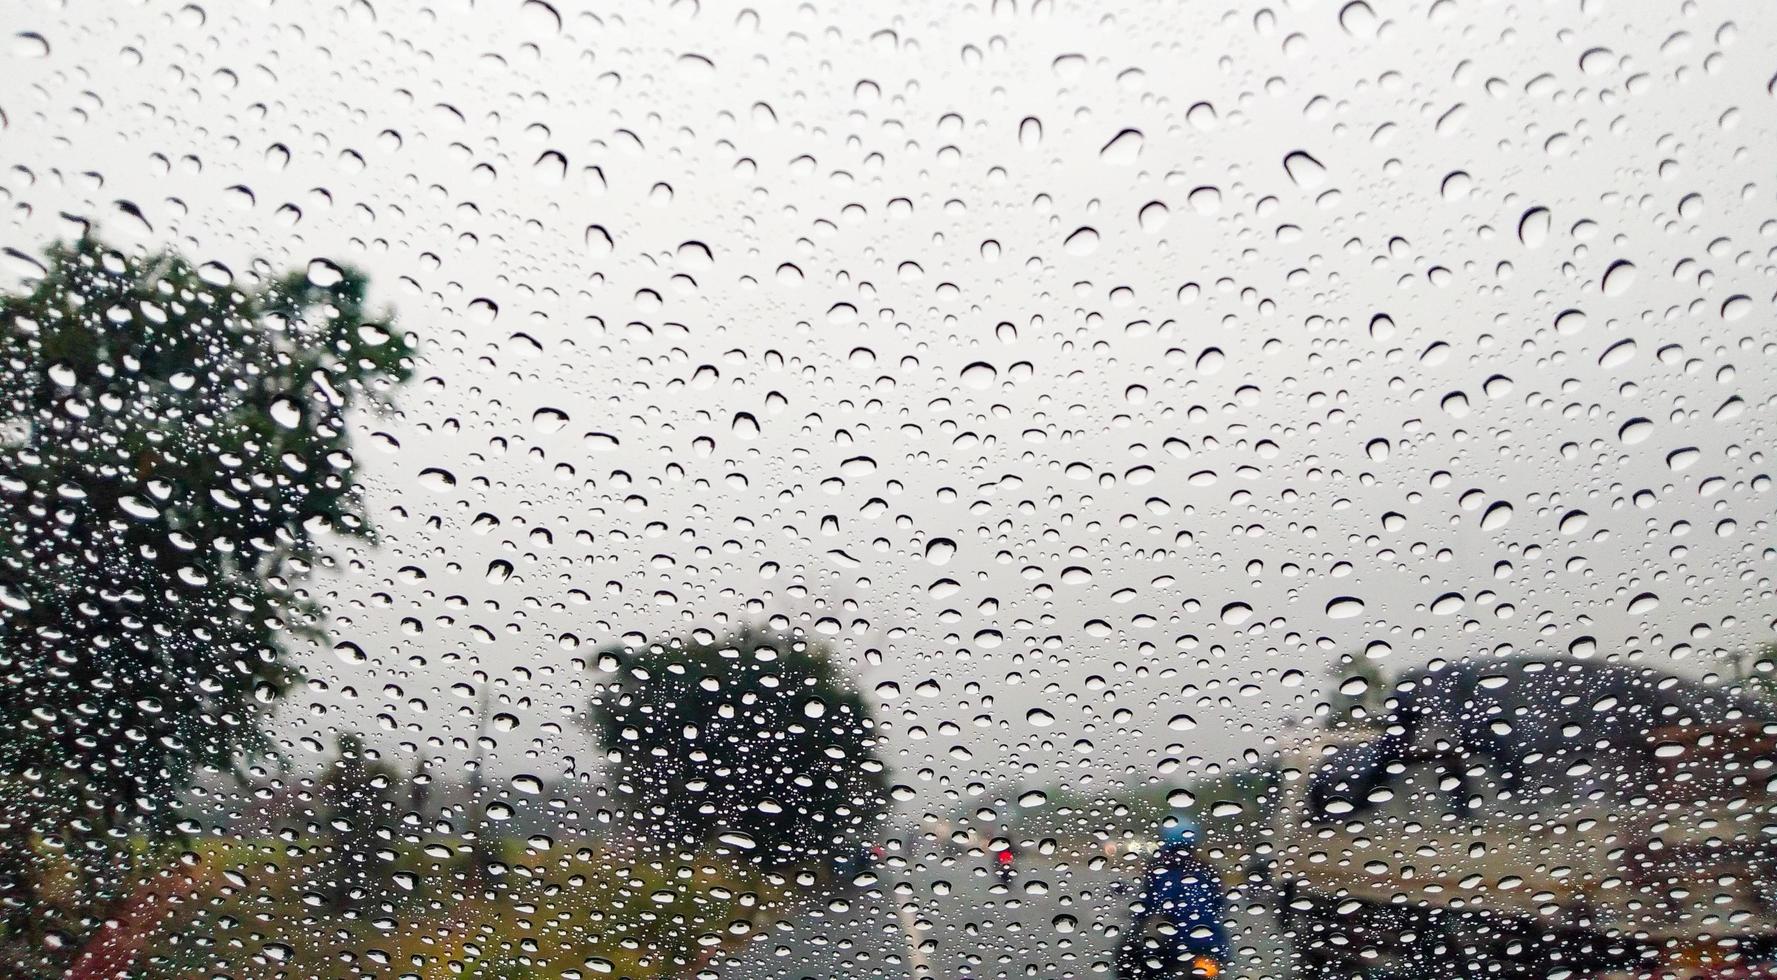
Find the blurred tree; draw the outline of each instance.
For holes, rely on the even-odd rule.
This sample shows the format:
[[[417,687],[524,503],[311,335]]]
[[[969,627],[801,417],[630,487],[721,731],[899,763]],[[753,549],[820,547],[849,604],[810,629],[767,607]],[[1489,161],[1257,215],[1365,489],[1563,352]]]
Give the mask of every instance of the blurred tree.
[[[316,635],[320,611],[303,580],[325,557],[322,533],[369,539],[373,531],[356,492],[347,411],[366,402],[380,404],[411,372],[412,340],[365,310],[365,277],[324,260],[248,289],[215,265],[196,268],[175,254],[127,256],[90,237],[48,249],[41,274],[23,293],[0,298],[0,720],[0,788],[9,804],[0,820],[0,901],[8,948],[36,950],[11,963],[14,976],[54,972],[55,954],[95,927],[136,869],[161,857],[138,842],[165,840],[178,822],[177,799],[201,773],[238,773],[245,761],[268,748],[262,718],[296,675],[287,658],[295,636]],[[44,854],[56,857],[55,888],[45,892]]]
[[[825,858],[859,836],[885,812],[887,781],[867,705],[836,668],[826,648],[801,638],[749,629],[719,641],[687,639],[604,653],[616,664],[618,678],[593,698],[592,726],[607,752],[617,793],[629,800],[627,814],[643,844],[669,851],[693,850],[706,841],[720,842],[772,866]]]
[[[399,777],[389,764],[369,758],[361,737],[353,733],[339,738],[337,755],[322,777],[318,810],[324,826],[317,838],[325,842],[327,875],[326,896],[335,910],[367,901],[376,901],[386,890],[389,868],[395,856],[393,825],[398,815],[396,793]]]
[[[1374,726],[1381,723],[1389,693],[1389,680],[1381,665],[1362,655],[1346,653],[1332,669],[1331,684],[1333,691],[1329,696],[1326,723],[1328,728],[1339,729]]]
[[[1247,766],[1227,769],[1200,778],[1187,785],[1195,802],[1191,814],[1203,827],[1208,842],[1218,845],[1233,844],[1236,851],[1244,850],[1242,844],[1252,838],[1260,828],[1269,826],[1276,808],[1281,778],[1278,768],[1271,762],[1251,761]]]
[[[1767,643],[1754,648],[1742,648],[1733,655],[1733,672],[1736,683],[1747,695],[1777,704],[1777,644]]]

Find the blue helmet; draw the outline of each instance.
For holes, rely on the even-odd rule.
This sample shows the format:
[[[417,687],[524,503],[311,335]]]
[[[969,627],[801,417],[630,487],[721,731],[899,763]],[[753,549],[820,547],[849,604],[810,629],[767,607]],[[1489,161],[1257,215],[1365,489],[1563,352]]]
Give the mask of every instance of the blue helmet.
[[[1201,836],[1201,829],[1198,824],[1188,818],[1178,817],[1167,821],[1162,825],[1161,844],[1165,850],[1194,848]]]

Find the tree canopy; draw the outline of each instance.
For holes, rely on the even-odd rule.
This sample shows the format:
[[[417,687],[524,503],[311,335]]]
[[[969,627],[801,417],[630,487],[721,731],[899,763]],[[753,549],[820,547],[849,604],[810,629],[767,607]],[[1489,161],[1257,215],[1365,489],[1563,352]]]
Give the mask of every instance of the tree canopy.
[[[347,413],[357,406],[382,403],[412,372],[413,340],[366,310],[366,278],[322,259],[301,270],[243,287],[214,265],[199,267],[170,252],[140,256],[117,251],[91,236],[46,250],[42,276],[0,302],[0,714],[0,775],[14,809],[0,837],[102,837],[125,828],[163,828],[175,821],[168,804],[203,771],[231,772],[265,746],[264,714],[296,676],[288,658],[295,636],[314,633],[320,611],[304,580],[324,555],[324,534],[369,539],[373,530],[359,497]]]
[[[705,841],[717,841],[775,865],[822,857],[858,837],[887,809],[887,776],[867,706],[822,645],[800,637],[749,629],[720,640],[683,639],[606,652],[617,664],[617,679],[593,699],[592,726],[607,752],[617,793],[645,844],[670,849],[694,849]]]

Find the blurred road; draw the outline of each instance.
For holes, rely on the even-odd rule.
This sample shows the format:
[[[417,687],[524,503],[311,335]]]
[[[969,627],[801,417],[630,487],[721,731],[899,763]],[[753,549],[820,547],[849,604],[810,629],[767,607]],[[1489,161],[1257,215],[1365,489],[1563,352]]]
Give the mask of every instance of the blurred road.
[[[907,980],[1041,976],[1060,978],[1108,978],[1142,865],[1090,854],[1046,857],[1033,854],[1021,856],[1009,881],[1002,881],[986,857],[888,861],[872,870],[877,880],[785,915],[777,926],[761,930],[717,968],[724,980],[790,980],[862,977]],[[1224,977],[1293,978],[1285,943],[1265,903],[1251,902],[1237,888],[1229,899],[1235,926],[1231,932],[1240,960]],[[1128,885],[1120,894],[1113,886],[1121,882]]]

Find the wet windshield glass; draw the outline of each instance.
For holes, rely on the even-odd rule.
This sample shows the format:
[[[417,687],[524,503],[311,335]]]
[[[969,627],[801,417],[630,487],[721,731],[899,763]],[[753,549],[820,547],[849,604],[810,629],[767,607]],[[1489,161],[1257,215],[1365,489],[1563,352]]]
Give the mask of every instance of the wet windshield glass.
[[[31,3],[9,10],[0,105],[0,975],[23,978],[1106,978],[1689,980],[1777,976],[1777,606],[1772,580],[1777,17],[1757,4],[1258,2],[1233,6],[1009,0],[929,4],[418,1]]]

